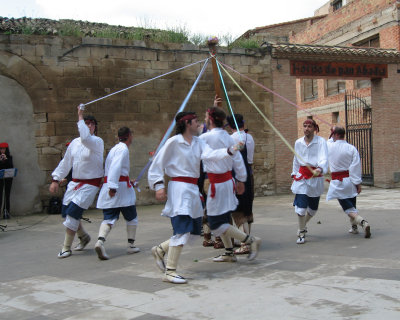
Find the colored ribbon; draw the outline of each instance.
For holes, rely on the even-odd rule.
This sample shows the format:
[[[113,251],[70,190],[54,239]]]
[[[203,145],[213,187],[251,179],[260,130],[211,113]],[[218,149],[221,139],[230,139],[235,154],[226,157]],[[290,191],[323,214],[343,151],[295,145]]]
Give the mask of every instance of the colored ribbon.
[[[171,123],[155,151],[153,154],[152,158],[150,158],[148,162],[139,174],[136,180],[137,182],[140,181],[146,171],[150,166],[153,160],[153,159],[165,143],[170,136],[174,127],[176,122],[175,119],[176,115],[184,110],[197,85],[203,74],[208,64],[210,58],[207,58],[197,78],[193,84],[191,88],[181,105],[173,119]]]

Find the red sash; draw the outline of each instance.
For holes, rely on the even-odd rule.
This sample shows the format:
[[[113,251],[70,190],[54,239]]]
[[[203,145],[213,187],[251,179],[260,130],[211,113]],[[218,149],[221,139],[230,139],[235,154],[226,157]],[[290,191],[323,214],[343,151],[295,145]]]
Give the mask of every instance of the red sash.
[[[198,181],[198,179],[197,178],[187,177],[173,177],[172,180],[173,181],[183,182],[197,185]]]
[[[120,182],[126,182],[127,184],[127,188],[131,188],[132,187],[130,181],[129,176],[120,176],[119,181]],[[107,183],[107,176],[105,176],[104,179],[104,183]]]
[[[343,178],[349,177],[349,172],[348,170],[346,171],[337,172],[333,172],[331,173],[332,177],[332,180],[336,180],[343,181]]]
[[[297,181],[304,179],[309,179],[314,177],[313,174],[308,167],[304,166],[300,166],[299,173],[300,173],[300,177],[293,176],[293,179]],[[310,168],[314,170],[317,169],[316,167],[312,167]],[[321,174],[317,177],[322,177],[322,172]]]
[[[207,175],[209,179],[211,187],[211,198],[214,198],[216,193],[215,184],[216,183],[222,183],[231,180],[233,181],[232,175],[231,171],[226,172],[221,174],[216,174],[207,172]],[[235,192],[235,183],[233,183],[233,192]]]
[[[80,188],[85,184],[88,184],[96,187],[100,187],[102,179],[103,178],[95,178],[93,179],[72,179],[73,182],[77,182],[78,184],[74,189],[74,190],[78,190]]]

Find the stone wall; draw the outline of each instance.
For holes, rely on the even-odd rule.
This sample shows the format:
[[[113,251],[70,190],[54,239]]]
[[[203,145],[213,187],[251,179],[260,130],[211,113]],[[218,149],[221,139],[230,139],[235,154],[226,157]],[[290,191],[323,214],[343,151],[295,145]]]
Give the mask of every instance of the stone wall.
[[[32,147],[37,155],[37,163],[42,178],[28,177],[40,182],[39,195],[31,206],[38,208],[38,199],[45,201],[49,198],[48,187],[51,180],[50,174],[57,165],[66,148],[64,144],[77,136],[77,122],[76,106],[148,79],[208,57],[208,49],[188,44],[162,44],[116,39],[23,35],[4,35],[0,36],[0,75],[13,79],[25,90],[33,106],[32,123],[34,130],[35,142]],[[94,114],[99,122],[99,135],[105,141],[105,156],[116,141],[116,133],[119,127],[127,126],[134,130],[134,143],[131,149],[131,176],[135,177],[149,160],[149,152],[154,150],[199,73],[201,65],[197,65],[145,84],[87,106],[87,113]],[[254,166],[256,195],[275,193],[274,175],[275,161],[273,155],[273,135],[256,111],[226,77],[227,87],[235,112],[244,114],[248,128],[255,139],[256,145]],[[220,48],[219,59],[237,70],[266,85],[271,84],[270,57],[257,52],[240,49],[230,51]],[[202,117],[207,107],[213,105],[214,89],[212,70],[210,66],[197,87],[186,109],[195,111]],[[235,76],[244,89],[269,118],[273,116],[271,97],[260,88]],[[138,204],[149,204],[154,202],[154,194],[148,190],[146,177],[139,183],[142,191],[138,196]],[[25,123],[11,125],[10,119],[2,119],[6,134],[2,139],[10,141],[12,145],[19,144],[11,137]],[[16,178],[15,185],[24,183]],[[23,214],[30,210],[18,213]]]

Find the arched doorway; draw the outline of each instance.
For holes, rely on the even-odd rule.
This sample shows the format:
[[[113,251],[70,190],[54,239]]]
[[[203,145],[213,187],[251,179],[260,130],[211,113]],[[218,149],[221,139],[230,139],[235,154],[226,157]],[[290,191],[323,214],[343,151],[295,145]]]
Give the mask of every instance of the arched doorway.
[[[39,169],[35,135],[35,122],[33,116],[33,105],[30,98],[24,88],[13,79],[0,75],[0,105],[1,115],[0,140],[9,142],[10,150],[13,157],[14,166],[18,169],[18,176],[14,179],[11,194],[11,215],[15,214],[20,215],[39,211],[41,207],[39,196],[39,187],[44,184],[44,173]]]

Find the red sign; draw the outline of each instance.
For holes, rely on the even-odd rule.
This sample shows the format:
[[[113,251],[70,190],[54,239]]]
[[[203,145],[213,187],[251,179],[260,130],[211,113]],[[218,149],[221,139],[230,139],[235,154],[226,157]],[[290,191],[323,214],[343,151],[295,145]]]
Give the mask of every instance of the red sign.
[[[290,75],[300,77],[326,77],[349,78],[388,78],[388,73],[387,64],[354,63],[340,62],[323,62],[301,61],[290,61]]]

